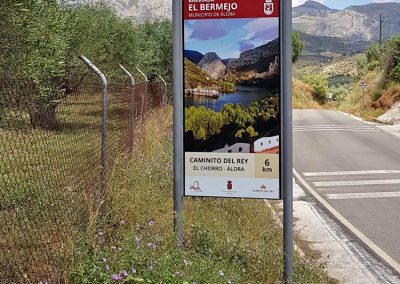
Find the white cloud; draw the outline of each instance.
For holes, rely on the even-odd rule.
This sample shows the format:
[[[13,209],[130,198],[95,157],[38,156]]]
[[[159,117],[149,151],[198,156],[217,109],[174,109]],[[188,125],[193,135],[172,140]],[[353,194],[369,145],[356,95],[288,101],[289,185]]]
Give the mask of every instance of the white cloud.
[[[186,24],[184,26],[184,32],[185,42],[187,42],[191,40],[191,36],[193,32],[193,29]]]
[[[247,40],[251,38],[258,32],[264,31],[268,29],[274,28],[278,29],[279,25],[278,19],[274,18],[259,18],[248,23],[244,26],[244,30],[245,28],[247,34],[245,38],[242,39]]]

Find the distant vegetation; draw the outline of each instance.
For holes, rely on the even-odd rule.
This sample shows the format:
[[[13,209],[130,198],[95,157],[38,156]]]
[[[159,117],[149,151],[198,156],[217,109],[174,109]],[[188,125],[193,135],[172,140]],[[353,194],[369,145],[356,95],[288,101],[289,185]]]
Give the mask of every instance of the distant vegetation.
[[[294,107],[298,108],[311,107],[335,108],[347,112],[357,114],[361,114],[372,119],[382,114],[391,108],[394,104],[400,100],[400,34],[384,41],[380,47],[377,43],[371,44],[364,53],[336,59],[330,62],[321,62],[315,65],[303,65],[303,63],[297,64],[294,70],[294,83],[293,87],[294,103]],[[366,80],[368,85],[363,92],[359,85],[361,80]],[[333,102],[327,104],[325,98],[328,93],[332,94]],[[315,102],[310,101],[311,97]]]
[[[303,50],[305,46],[303,42],[300,40],[300,36],[298,32],[293,32],[292,35],[292,62],[294,63],[298,61],[299,57]]]
[[[105,73],[109,80],[117,81],[126,79],[117,66],[121,63],[132,71],[136,65],[148,73],[156,73],[161,75],[171,82],[172,74],[172,28],[170,22],[148,23],[141,25],[134,25],[132,21],[119,18],[113,10],[102,5],[69,8],[60,6],[56,0],[42,1],[33,0],[15,1],[7,0],[2,2],[0,13],[2,24],[0,31],[0,80],[13,80],[14,89],[24,89],[24,84],[19,85],[15,82],[32,82],[32,89],[29,93],[25,93],[23,103],[31,109],[30,117],[34,127],[49,128],[49,124],[41,125],[42,116],[54,118],[58,100],[65,94],[60,88],[71,82],[78,84],[87,77],[88,69],[77,57],[83,54],[90,59]],[[4,94],[0,94],[0,109],[3,102],[12,98],[5,98]]]

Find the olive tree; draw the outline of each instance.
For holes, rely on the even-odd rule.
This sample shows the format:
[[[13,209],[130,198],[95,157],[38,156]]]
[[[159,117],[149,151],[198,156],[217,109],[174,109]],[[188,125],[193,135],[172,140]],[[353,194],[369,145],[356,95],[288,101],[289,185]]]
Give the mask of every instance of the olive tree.
[[[3,80],[14,80],[13,87],[19,100],[23,101],[24,107],[28,110],[32,127],[50,129],[54,128],[56,124],[55,107],[62,94],[59,82],[64,75],[65,67],[65,54],[67,46],[67,40],[65,36],[65,16],[61,8],[55,0],[6,0],[2,3],[1,16],[2,21],[0,49],[2,54],[0,61],[0,74]],[[24,88],[26,82],[30,83],[28,89]]]

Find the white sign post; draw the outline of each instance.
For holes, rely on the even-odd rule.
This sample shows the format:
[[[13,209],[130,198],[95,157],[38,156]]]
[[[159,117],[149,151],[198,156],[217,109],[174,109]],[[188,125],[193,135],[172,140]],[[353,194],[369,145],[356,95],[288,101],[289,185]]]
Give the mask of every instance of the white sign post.
[[[362,95],[360,109],[360,113],[365,109],[365,105],[364,98],[365,89],[368,85],[366,81],[364,79],[360,81],[359,86],[361,89],[362,87]]]

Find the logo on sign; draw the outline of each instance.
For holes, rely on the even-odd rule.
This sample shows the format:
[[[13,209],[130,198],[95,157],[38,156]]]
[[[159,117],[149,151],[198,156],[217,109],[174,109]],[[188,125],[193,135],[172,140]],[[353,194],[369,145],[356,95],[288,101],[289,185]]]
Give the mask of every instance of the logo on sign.
[[[201,192],[201,189],[198,181],[193,182],[195,183],[189,188],[192,190],[196,192]]]
[[[233,185],[232,181],[228,181],[227,184],[227,188],[228,190],[232,190],[233,189]]]
[[[274,3],[272,3],[272,0],[265,0],[264,7],[264,13],[268,16],[273,14],[274,8]]]

